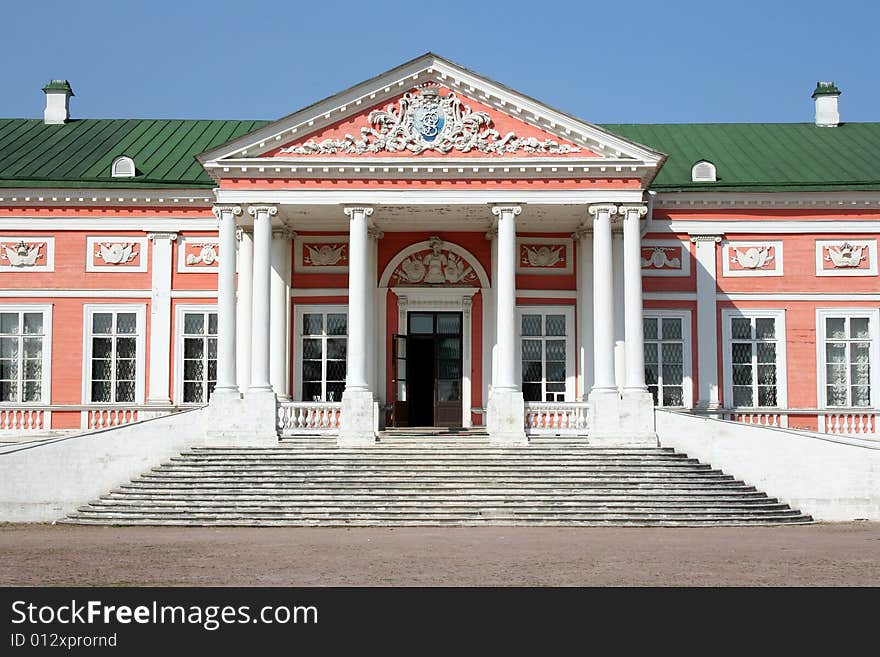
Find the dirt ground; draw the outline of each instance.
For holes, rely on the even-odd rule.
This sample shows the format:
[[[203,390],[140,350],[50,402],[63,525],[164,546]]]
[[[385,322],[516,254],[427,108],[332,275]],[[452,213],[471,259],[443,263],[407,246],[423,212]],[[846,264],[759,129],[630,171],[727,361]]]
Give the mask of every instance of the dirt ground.
[[[746,585],[755,586],[818,585],[880,586],[880,522],[761,528],[375,528],[178,528],[0,525],[0,585],[211,586],[372,586],[376,585],[591,586],[669,585],[692,586]]]

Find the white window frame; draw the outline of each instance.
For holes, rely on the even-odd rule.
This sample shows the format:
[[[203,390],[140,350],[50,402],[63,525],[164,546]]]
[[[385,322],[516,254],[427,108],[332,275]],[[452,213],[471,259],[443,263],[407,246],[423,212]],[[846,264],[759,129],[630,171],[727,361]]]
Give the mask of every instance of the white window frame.
[[[662,408],[683,408],[688,409],[693,407],[693,366],[692,351],[693,347],[692,338],[692,311],[684,309],[644,308],[643,313],[643,318],[680,319],[682,324],[683,362],[683,376],[682,381],[683,407],[659,407]],[[657,342],[664,342],[661,338]]]
[[[749,408],[774,409],[788,409],[787,388],[787,335],[784,309],[746,308],[748,309],[723,308],[721,314],[722,325],[721,336],[721,343],[723,370],[724,398],[724,408],[733,408],[732,356],[731,349],[732,340],[731,319],[739,317],[752,319],[757,318],[771,318],[775,319],[776,345],[777,405],[772,407],[762,407],[754,406]],[[755,370],[752,375],[757,375]],[[758,401],[755,397],[754,402]]]
[[[0,304],[0,312],[29,312],[33,313],[38,312],[42,313],[44,330],[42,352],[41,389],[41,402],[0,402],[0,406],[4,407],[31,406],[51,405],[51,383],[52,343],[52,316],[53,308],[52,304]]]
[[[843,410],[850,408],[860,411],[866,411],[878,408],[880,404],[880,308],[859,307],[816,308],[817,390],[818,409]],[[826,327],[826,318],[843,318],[868,317],[871,347],[870,352],[870,371],[871,403],[869,407],[851,407],[831,406],[827,405],[826,390],[826,366],[825,357]]]
[[[218,313],[217,304],[180,304],[175,307],[175,321],[174,386],[174,400],[176,405],[185,406],[203,406],[208,402],[185,402],[183,393],[184,373],[183,359],[184,351],[184,314],[189,313]]]
[[[522,316],[535,314],[548,315],[565,315],[566,333],[565,337],[566,345],[566,368],[564,402],[574,402],[577,376],[577,371],[575,359],[575,340],[576,336],[575,313],[575,307],[570,305],[517,305],[515,314],[516,328],[516,352],[515,373],[516,379],[521,385],[522,379],[522,339],[538,336],[522,336]],[[526,402],[529,403],[555,403],[542,400],[538,402]],[[554,336],[550,339],[556,339],[563,336]],[[547,336],[543,336],[539,339],[546,340]]]
[[[83,355],[82,378],[82,404],[90,406],[123,406],[144,404],[145,391],[146,361],[146,304],[83,304]],[[133,402],[90,402],[91,393],[92,329],[93,315],[97,313],[132,313],[136,315],[137,328],[136,339],[136,353],[135,398]]]
[[[344,314],[348,317],[348,306],[336,304],[311,304],[307,305],[296,305],[294,315],[294,325],[293,329],[295,338],[294,347],[294,383],[293,388],[294,400],[311,401],[302,399],[302,391],[303,383],[302,379],[303,343],[302,323],[304,314],[320,313],[325,314]],[[347,320],[346,345],[350,339],[348,319]],[[326,384],[326,371],[323,378]],[[342,398],[333,400],[339,402]]]

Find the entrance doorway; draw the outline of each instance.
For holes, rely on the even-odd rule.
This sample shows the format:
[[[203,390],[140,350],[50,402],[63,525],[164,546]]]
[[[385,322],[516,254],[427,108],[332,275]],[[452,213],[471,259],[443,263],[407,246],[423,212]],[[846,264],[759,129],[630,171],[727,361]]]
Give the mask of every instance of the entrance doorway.
[[[407,334],[394,336],[394,355],[393,389],[395,393],[393,417],[395,426],[418,427],[459,427],[462,423],[462,333],[462,312],[409,312],[407,316]]]

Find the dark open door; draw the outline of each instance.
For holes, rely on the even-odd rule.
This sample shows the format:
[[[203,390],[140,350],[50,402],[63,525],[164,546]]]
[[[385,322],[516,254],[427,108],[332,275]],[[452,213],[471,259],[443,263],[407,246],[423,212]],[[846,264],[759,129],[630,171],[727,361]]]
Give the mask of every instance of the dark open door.
[[[393,334],[392,339],[392,426],[397,427],[404,427],[409,426],[409,420],[408,405],[406,393],[406,386],[407,370],[406,366],[407,344],[407,335]]]

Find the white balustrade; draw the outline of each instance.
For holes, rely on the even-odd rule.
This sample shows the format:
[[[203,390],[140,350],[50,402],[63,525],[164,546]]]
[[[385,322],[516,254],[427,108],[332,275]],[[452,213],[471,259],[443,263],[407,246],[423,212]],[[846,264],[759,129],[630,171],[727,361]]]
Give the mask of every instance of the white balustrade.
[[[880,435],[878,424],[878,415],[872,412],[852,412],[824,411],[824,415],[819,416],[819,430],[827,434],[850,436],[873,436]]]
[[[138,420],[139,410],[132,408],[99,408],[101,407],[83,411],[85,422],[85,428],[92,430],[97,430],[111,428],[129,424]]]
[[[9,432],[20,432],[39,431],[50,426],[50,412],[41,408],[15,407],[2,407],[0,410],[0,431]]]
[[[771,427],[780,427],[785,428],[788,424],[786,412],[751,410],[730,410],[722,413],[722,419],[756,425]]]
[[[341,402],[280,402],[278,410],[278,425],[282,435],[307,434],[337,434],[340,426]]]
[[[525,407],[525,430],[528,435],[586,435],[588,432],[589,402],[560,402],[556,403],[548,402],[526,402]]]

